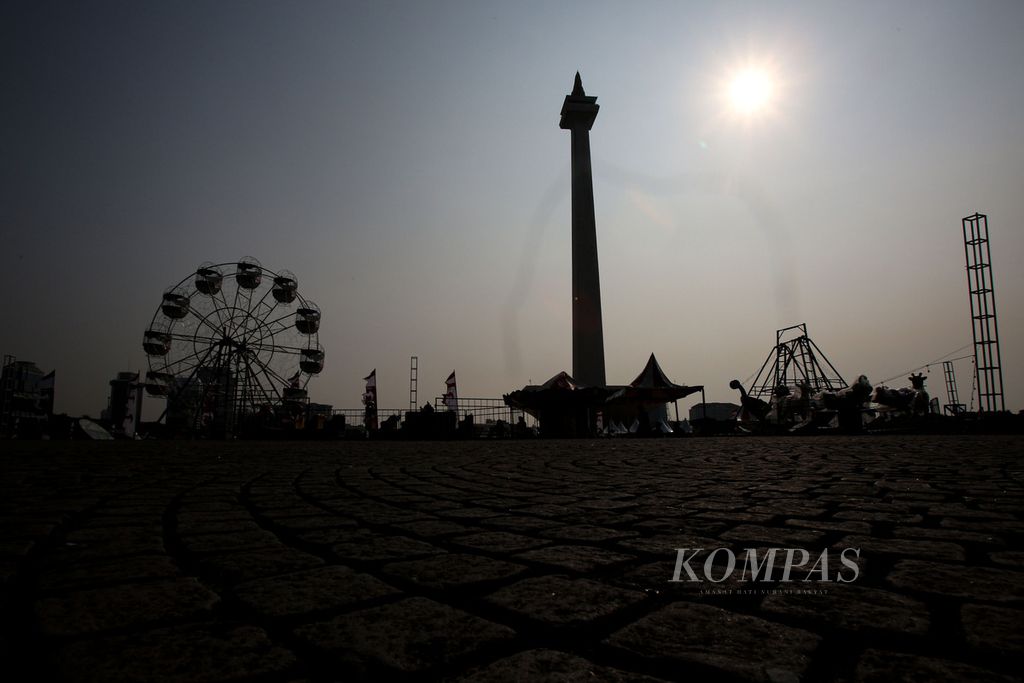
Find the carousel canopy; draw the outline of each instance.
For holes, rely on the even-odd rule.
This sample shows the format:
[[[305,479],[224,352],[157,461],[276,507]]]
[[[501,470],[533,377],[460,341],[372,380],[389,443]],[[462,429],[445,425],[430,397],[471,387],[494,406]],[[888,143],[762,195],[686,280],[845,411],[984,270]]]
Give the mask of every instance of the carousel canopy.
[[[557,406],[568,406],[593,405],[601,403],[614,391],[616,387],[590,387],[580,384],[566,372],[562,371],[540,385],[529,385],[504,396],[506,405],[529,412],[534,415],[540,410]]]

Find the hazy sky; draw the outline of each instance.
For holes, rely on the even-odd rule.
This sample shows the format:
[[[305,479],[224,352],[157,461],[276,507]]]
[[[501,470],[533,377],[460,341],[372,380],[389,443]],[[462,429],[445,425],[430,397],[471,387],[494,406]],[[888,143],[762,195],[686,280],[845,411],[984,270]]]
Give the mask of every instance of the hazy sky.
[[[407,406],[409,355],[420,356],[420,403],[442,393],[448,372],[457,369],[461,396],[493,397],[571,368],[569,133],[558,128],[559,110],[577,69],[602,108],[591,133],[608,381],[630,382],[653,351],[675,382],[707,385],[709,400],[736,400],[729,379],[749,380],[772,348],[775,329],[800,322],[849,382],[863,372],[875,383],[939,358],[972,342],[960,218],[978,211],[989,214],[1007,406],[1024,408],[1024,40],[1024,2],[1003,2],[227,2],[29,2],[5,2],[0,18],[3,100],[0,130],[0,350],[57,370],[57,411],[97,413],[105,405],[108,379],[120,370],[146,368],[140,340],[165,290],[205,261],[226,262],[251,254],[269,268],[297,273],[301,292],[322,306],[326,369],[310,386],[312,398],[339,407],[358,407],[364,375],[377,367],[381,407]],[[745,119],[731,110],[722,94],[734,70],[757,65],[776,79],[769,109]],[[956,363],[962,399],[972,386],[970,360]],[[945,402],[941,366],[935,365],[927,386]]]

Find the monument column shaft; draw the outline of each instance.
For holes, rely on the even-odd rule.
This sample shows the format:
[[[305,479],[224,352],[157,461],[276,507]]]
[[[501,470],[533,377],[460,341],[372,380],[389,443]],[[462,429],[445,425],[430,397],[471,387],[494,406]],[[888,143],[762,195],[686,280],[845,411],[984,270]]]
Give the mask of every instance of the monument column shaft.
[[[606,382],[600,285],[589,132],[589,127],[575,126],[571,130],[572,178],[572,255],[573,337],[573,377],[582,384],[602,387]]]

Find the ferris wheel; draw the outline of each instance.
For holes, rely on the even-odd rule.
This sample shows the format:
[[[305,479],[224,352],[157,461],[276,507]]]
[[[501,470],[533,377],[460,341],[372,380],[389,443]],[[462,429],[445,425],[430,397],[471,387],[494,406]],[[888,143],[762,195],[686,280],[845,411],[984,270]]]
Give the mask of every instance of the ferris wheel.
[[[270,422],[283,416],[299,414],[308,400],[307,383],[323,370],[325,354],[317,339],[321,318],[319,307],[299,294],[297,277],[288,271],[272,272],[248,256],[235,263],[205,264],[166,291],[142,339],[149,365],[145,384],[148,394],[167,398],[166,425],[179,428],[204,429],[219,436],[236,434],[246,421],[258,418]]]

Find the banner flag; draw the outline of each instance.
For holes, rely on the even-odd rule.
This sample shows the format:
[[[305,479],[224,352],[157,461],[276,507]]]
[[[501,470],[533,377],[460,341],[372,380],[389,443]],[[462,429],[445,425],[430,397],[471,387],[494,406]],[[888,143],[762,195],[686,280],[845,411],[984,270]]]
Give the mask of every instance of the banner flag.
[[[376,375],[375,369],[363,380],[366,382],[365,389],[362,399],[365,407],[364,422],[367,429],[371,431],[376,430],[378,425],[377,418],[377,398]]]
[[[446,387],[446,391],[443,397],[443,403],[452,412],[458,412],[458,402],[457,387],[455,371],[453,371],[445,381]]]

